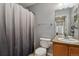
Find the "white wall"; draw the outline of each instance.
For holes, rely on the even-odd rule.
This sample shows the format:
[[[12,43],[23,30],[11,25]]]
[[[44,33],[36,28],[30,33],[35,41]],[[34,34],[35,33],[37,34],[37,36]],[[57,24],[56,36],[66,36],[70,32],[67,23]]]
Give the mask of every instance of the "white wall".
[[[55,17],[55,9],[54,8],[56,7],[53,7],[57,4],[52,3],[48,4],[50,3],[38,3],[40,4],[36,4],[30,7],[29,9],[34,13],[35,13],[35,32],[34,30],[35,34],[35,46],[38,47],[39,45],[39,41],[40,37],[54,38],[55,34],[55,26],[54,28],[55,23],[54,25],[55,21],[54,23]]]

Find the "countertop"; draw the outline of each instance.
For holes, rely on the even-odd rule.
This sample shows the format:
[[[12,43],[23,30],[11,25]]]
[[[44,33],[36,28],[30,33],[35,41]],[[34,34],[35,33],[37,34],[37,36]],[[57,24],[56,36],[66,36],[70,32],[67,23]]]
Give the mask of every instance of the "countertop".
[[[79,45],[79,42],[71,42],[67,43],[69,42],[64,42],[60,40],[58,40],[58,36],[56,36],[53,40],[52,38],[52,42],[54,42],[66,44],[75,45]]]

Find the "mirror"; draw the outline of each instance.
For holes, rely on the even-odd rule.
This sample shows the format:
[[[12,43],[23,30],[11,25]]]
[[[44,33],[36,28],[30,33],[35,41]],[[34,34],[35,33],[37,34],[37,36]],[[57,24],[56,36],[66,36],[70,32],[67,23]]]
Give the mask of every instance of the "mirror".
[[[73,36],[77,38],[78,38],[79,32],[79,9],[78,4],[62,4],[62,6],[61,8],[59,3],[57,6],[57,8],[58,8],[60,9],[56,9],[55,12],[55,21],[56,35],[58,35],[71,36]],[[72,6],[71,7],[71,5],[72,5]]]
[[[57,16],[59,17],[55,17],[55,20],[56,24],[55,22],[56,26],[56,34],[58,34],[63,35],[64,33],[65,21],[65,16]]]

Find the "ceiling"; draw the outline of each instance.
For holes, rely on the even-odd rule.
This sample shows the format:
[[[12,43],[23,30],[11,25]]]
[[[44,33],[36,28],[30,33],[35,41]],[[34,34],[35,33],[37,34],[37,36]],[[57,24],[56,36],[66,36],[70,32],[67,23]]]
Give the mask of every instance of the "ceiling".
[[[66,3],[57,3],[57,7],[56,5],[57,9],[60,9],[72,7],[76,4],[74,3],[68,3],[70,4]],[[35,4],[38,4],[36,3],[17,3],[23,6],[25,8],[29,7]]]
[[[35,4],[36,3],[18,3],[21,5],[25,8],[26,8]]]

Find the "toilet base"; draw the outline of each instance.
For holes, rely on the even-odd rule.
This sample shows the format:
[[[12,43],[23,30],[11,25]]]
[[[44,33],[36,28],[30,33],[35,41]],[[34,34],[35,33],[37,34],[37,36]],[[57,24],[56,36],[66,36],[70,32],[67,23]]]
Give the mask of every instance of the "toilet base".
[[[40,47],[36,49],[35,52],[35,56],[46,56],[47,55],[46,51],[47,53],[47,49],[42,47]]]

